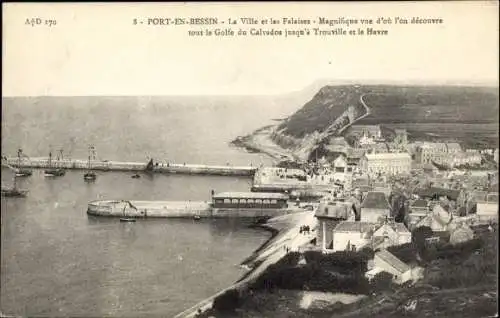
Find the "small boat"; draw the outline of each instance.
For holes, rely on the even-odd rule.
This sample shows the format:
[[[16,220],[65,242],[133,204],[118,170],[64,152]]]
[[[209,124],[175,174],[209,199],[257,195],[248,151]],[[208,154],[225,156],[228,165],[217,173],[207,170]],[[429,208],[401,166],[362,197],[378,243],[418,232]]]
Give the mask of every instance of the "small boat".
[[[93,161],[94,159],[95,161],[95,150],[94,146],[89,146],[88,166],[88,170],[87,171],[84,175],[84,180],[87,181],[95,181],[97,177],[96,173],[92,170],[91,169],[91,157]]]
[[[132,218],[122,217],[124,218],[120,218],[120,222],[136,222],[136,219]]]
[[[88,172],[84,174],[84,180],[87,181],[95,181],[97,176],[96,175],[94,172]]]
[[[19,177],[24,177],[31,176],[32,174],[32,170],[23,168],[21,168],[21,157],[28,157],[23,153],[22,149],[18,149],[18,162],[17,164],[18,168],[16,172],[16,176]]]
[[[137,179],[135,178],[140,178],[140,175],[136,173],[137,174],[132,175],[131,178]]]
[[[21,190],[14,188],[6,188],[2,187],[1,192],[1,196],[6,197],[26,197],[26,196],[28,192],[27,190]]]
[[[44,175],[47,177],[57,177],[64,176],[66,171],[63,169],[55,167],[52,167],[52,154],[53,153],[49,152],[49,161],[48,165],[49,165],[48,169],[44,170]],[[62,150],[60,150],[60,157],[58,157],[58,160],[62,160]]]
[[[17,188],[17,185],[16,178],[14,175],[13,182],[14,183],[12,188],[3,187],[2,185],[1,190],[1,196],[6,197],[26,197],[26,196],[28,192],[27,190],[21,190]]]

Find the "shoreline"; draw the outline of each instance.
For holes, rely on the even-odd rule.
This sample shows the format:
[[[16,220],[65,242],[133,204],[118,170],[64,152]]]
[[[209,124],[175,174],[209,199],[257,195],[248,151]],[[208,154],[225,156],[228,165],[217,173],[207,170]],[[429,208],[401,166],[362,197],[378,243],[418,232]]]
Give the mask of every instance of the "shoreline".
[[[294,161],[295,157],[292,152],[288,150],[281,147],[272,141],[270,137],[273,129],[277,128],[277,125],[269,125],[258,129],[247,135],[243,136],[239,136],[229,143],[232,145],[239,148],[242,148],[249,152],[266,154],[273,159],[278,161],[287,160]]]
[[[298,229],[300,225],[308,223],[314,228],[315,216],[309,211],[299,213],[301,218],[296,219],[289,215],[278,217],[280,218],[287,217],[291,218],[290,224],[279,229],[274,227],[272,223],[273,218],[262,224],[251,225],[250,227],[265,229],[272,233],[271,237],[259,247],[247,258],[239,265],[252,268],[244,274],[236,282],[220,291],[208,298],[199,302],[193,306],[176,315],[175,318],[188,317],[195,317],[212,309],[214,299],[229,290],[234,289],[246,289],[251,281],[256,279],[271,265],[277,262],[286,255],[283,246],[289,246],[291,251],[297,250],[302,246],[310,242],[314,238],[311,236],[298,235]],[[253,267],[247,266],[252,262]],[[293,216],[298,214],[290,214]],[[315,231],[313,235],[315,238]]]

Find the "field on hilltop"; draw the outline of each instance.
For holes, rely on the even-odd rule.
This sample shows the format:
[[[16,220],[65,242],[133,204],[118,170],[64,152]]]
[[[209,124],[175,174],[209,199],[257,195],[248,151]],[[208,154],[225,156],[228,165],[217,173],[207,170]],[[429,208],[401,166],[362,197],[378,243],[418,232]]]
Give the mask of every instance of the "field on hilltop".
[[[408,87],[386,87],[372,88],[364,97],[364,101],[371,109],[371,114],[358,122],[360,124],[383,124],[416,123],[490,123],[498,118],[498,92],[492,88],[448,86]]]

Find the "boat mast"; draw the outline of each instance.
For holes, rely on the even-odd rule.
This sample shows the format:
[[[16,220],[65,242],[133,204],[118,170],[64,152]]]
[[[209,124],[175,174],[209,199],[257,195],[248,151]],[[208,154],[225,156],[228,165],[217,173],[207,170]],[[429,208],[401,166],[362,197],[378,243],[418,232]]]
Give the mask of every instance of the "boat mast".
[[[63,167],[62,166],[63,156],[63,149],[60,149],[59,151],[58,160],[59,164],[59,168]]]
[[[20,170],[21,166],[21,157],[22,149],[18,149],[18,167]]]
[[[96,157],[95,153],[95,149],[93,145],[89,145],[89,149],[88,162],[88,169],[90,173],[91,167],[91,160],[94,160],[95,162]]]
[[[13,182],[13,190],[15,191],[17,188],[17,178],[15,174],[14,173]]]

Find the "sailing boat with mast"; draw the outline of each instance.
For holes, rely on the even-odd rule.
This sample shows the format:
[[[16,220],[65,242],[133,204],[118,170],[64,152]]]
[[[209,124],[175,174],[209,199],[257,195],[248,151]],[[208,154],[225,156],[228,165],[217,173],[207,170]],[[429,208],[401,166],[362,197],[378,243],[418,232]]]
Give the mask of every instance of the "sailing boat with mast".
[[[8,197],[26,197],[26,196],[28,192],[27,190],[21,190],[17,188],[17,180],[16,175],[14,175],[13,180],[13,187],[11,188],[6,187],[2,186],[1,189],[1,196]]]
[[[52,166],[52,152],[49,152],[49,156],[48,169],[45,170],[44,173],[46,177],[55,177],[64,176],[65,174],[65,170],[61,168],[55,167]],[[63,159],[63,151],[61,148],[60,152],[60,156],[57,157],[58,161]]]
[[[18,149],[18,158],[16,176],[19,177],[25,177],[30,176],[32,175],[32,171],[31,169],[21,168],[21,157],[28,157],[23,153],[22,149]]]
[[[88,164],[87,171],[84,175],[84,180],[87,181],[95,181],[97,176],[95,172],[92,170],[91,169],[91,160],[96,160],[95,150],[94,146],[90,145],[89,148]]]

